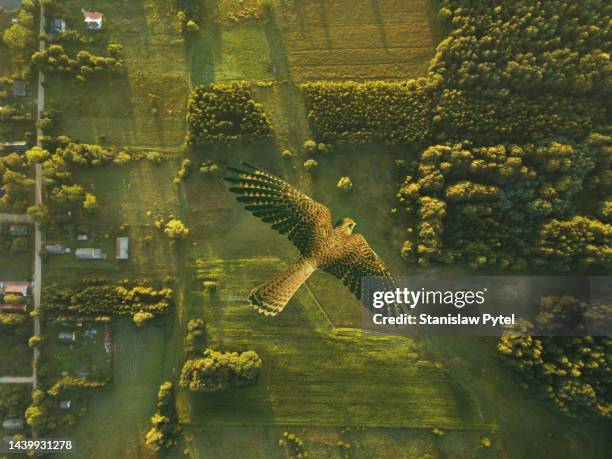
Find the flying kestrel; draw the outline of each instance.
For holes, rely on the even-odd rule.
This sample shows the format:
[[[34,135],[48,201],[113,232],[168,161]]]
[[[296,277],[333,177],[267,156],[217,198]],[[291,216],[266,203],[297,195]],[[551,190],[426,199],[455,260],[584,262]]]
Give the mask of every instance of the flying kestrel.
[[[273,174],[247,163],[242,163],[247,171],[231,168],[227,168],[237,177],[226,177],[225,180],[233,185],[229,190],[239,195],[237,200],[245,205],[245,209],[251,212],[282,234],[287,234],[289,239],[297,247],[301,255],[297,262],[271,280],[253,289],[249,296],[250,302],[263,314],[273,316],[282,311],[298,289],[317,269],[330,273],[342,280],[357,297],[361,300],[362,278],[368,276],[382,281],[383,288],[393,288],[395,284],[381,259],[368,244],[365,238],[360,234],[352,234],[356,224],[351,218],[343,218],[333,226],[331,211],[325,206],[313,200]]]

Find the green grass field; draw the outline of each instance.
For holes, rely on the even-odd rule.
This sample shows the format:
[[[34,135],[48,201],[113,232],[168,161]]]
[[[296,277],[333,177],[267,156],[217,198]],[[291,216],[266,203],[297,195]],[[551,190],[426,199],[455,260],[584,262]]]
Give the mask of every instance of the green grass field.
[[[243,260],[212,260],[197,263],[196,280],[215,277],[221,288],[216,295],[204,294],[203,304],[198,304],[198,293],[192,292],[188,318],[202,317],[207,325],[207,345],[224,350],[256,349],[265,363],[257,385],[208,395],[189,394],[186,411],[189,423],[208,425],[267,425],[284,424],[334,426],[418,427],[471,428],[484,427],[487,422],[478,418],[473,405],[465,400],[437,366],[418,357],[418,344],[410,338],[370,336],[357,329],[334,329],[309,290],[303,288],[282,314],[271,320],[258,315],[246,300],[250,289],[283,269],[285,265],[275,259]]]

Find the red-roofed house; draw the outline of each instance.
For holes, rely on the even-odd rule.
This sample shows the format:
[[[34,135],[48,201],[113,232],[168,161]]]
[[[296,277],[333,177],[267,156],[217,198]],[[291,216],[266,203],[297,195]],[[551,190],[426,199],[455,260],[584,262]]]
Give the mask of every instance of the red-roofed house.
[[[84,21],[88,29],[93,30],[98,30],[102,29],[103,13],[97,12],[83,11]]]
[[[0,290],[4,295],[9,294],[13,294],[22,295],[23,297],[27,297],[28,291],[30,284],[26,282],[5,282],[0,284]]]

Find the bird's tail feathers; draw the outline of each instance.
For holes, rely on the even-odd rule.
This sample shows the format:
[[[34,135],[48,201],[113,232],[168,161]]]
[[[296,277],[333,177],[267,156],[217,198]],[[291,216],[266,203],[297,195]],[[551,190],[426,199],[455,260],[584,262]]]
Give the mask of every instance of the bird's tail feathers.
[[[267,316],[275,316],[283,310],[288,302],[299,288],[311,275],[315,271],[315,267],[309,262],[304,260],[300,260],[281,273],[276,276],[271,280],[253,289],[249,296],[249,300],[258,311]]]

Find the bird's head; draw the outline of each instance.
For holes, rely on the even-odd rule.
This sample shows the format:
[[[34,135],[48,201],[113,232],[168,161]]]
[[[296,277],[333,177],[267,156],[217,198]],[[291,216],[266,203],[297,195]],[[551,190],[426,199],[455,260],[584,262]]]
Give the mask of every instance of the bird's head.
[[[355,229],[356,224],[352,219],[348,218],[343,218],[336,223],[335,228],[339,228],[343,230],[347,234],[352,234],[354,227]]]

